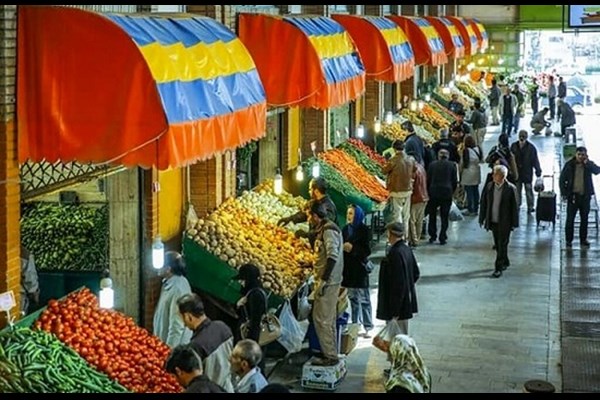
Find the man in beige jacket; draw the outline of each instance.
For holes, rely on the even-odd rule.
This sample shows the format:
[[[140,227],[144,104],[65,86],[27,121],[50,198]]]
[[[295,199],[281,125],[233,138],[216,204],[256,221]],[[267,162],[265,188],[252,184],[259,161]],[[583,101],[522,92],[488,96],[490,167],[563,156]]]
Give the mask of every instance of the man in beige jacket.
[[[410,212],[412,189],[413,180],[416,173],[416,162],[413,157],[407,156],[404,152],[404,142],[401,140],[396,140],[392,146],[395,151],[395,155],[390,159],[384,167],[383,171],[387,176],[387,188],[390,193],[390,198],[387,200],[392,202],[393,208],[393,220],[390,222],[403,222],[408,226],[410,219]]]

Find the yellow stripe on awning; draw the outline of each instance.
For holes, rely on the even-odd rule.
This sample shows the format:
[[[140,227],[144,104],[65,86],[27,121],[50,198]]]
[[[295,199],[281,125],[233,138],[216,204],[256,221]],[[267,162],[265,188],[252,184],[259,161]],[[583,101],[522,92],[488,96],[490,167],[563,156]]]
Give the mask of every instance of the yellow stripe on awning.
[[[390,29],[380,30],[381,33],[388,45],[391,46],[402,45],[408,41],[403,31],[399,27],[394,29]]]
[[[139,48],[153,76],[157,83],[163,83],[175,81],[185,81],[206,80],[250,71],[255,68],[254,61],[239,39],[227,43],[217,41],[209,45],[202,43],[187,48],[181,43],[165,46],[156,42]]]
[[[309,39],[316,51],[320,59],[327,59],[345,56],[354,52],[354,46],[346,32],[332,35],[314,35],[308,36]]]

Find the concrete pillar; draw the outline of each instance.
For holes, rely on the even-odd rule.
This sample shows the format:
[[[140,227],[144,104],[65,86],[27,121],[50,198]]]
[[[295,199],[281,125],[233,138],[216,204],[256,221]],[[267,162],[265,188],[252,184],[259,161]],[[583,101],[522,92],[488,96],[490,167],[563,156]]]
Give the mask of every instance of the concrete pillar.
[[[2,35],[0,42],[0,293],[13,290],[17,306],[11,310],[11,315],[18,318],[20,309],[20,194],[20,175],[18,159],[18,144],[17,140],[15,99],[16,87],[16,34],[17,20],[16,15],[17,5],[0,5],[0,31]],[[6,325],[4,312],[0,317],[0,328]]]

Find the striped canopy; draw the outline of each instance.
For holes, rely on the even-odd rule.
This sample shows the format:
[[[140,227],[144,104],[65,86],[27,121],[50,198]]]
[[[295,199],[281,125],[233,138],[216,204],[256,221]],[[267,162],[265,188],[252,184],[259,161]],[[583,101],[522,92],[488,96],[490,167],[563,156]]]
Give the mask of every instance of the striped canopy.
[[[211,157],[220,152],[233,149],[249,141],[264,136],[266,129],[266,100],[264,90],[251,57],[239,39],[227,28],[213,19],[189,15],[163,16],[102,14],[71,8],[39,6],[19,6],[19,95],[18,102],[19,130],[24,139],[20,151],[21,160],[72,161],[117,164],[165,169],[177,167]]]
[[[426,65],[437,66],[445,64],[448,60],[442,39],[436,30],[425,18],[391,15],[387,17],[401,27],[404,32],[407,36],[415,54],[415,65]]]
[[[424,17],[435,27],[443,42],[446,53],[449,57],[456,58],[460,58],[464,57],[465,51],[465,47],[464,42],[458,30],[454,24],[446,18],[442,17]]]

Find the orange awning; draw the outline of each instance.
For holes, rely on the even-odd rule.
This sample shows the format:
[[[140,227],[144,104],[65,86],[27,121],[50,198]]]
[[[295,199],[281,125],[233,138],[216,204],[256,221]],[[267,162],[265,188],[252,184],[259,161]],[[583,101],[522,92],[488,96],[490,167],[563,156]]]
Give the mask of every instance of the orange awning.
[[[238,20],[239,37],[248,49],[255,62],[265,88],[268,105],[275,107],[298,107],[324,109],[337,107],[360,97],[365,92],[365,69],[355,45],[347,31],[337,22],[329,17],[292,15],[287,16],[241,13]]]
[[[266,129],[266,100],[263,87],[251,57],[238,38],[227,28],[213,19],[183,14],[178,16],[101,14],[73,8],[45,6],[19,6],[18,23],[18,91],[17,102],[20,161],[103,163],[147,167],[156,166],[162,170],[181,166],[212,157],[217,153],[235,148],[249,141],[264,136]]]
[[[476,18],[471,18],[473,19],[468,19],[468,21],[472,27],[478,39],[479,43],[479,49],[482,53],[486,51],[489,45],[489,40],[487,32],[483,24]]]
[[[465,45],[465,55],[470,56],[476,54],[479,49],[479,42],[476,34],[472,26],[464,17],[445,16],[449,20],[455,25],[462,37]]]
[[[460,58],[464,57],[465,51],[465,47],[463,39],[455,25],[450,21],[443,17],[433,17],[429,16],[424,18],[434,27],[440,36],[443,42],[446,54],[449,57],[456,58]]]
[[[442,40],[436,30],[425,18],[391,15],[385,17],[390,19],[400,26],[407,36],[415,54],[415,61],[416,65],[425,65],[438,66],[447,63],[448,59],[444,47]]]
[[[367,78],[390,83],[403,81],[413,76],[415,63],[413,50],[407,38],[401,28],[391,20],[383,17],[340,15],[332,15],[333,19],[340,23],[349,33],[356,44],[365,67]]]

